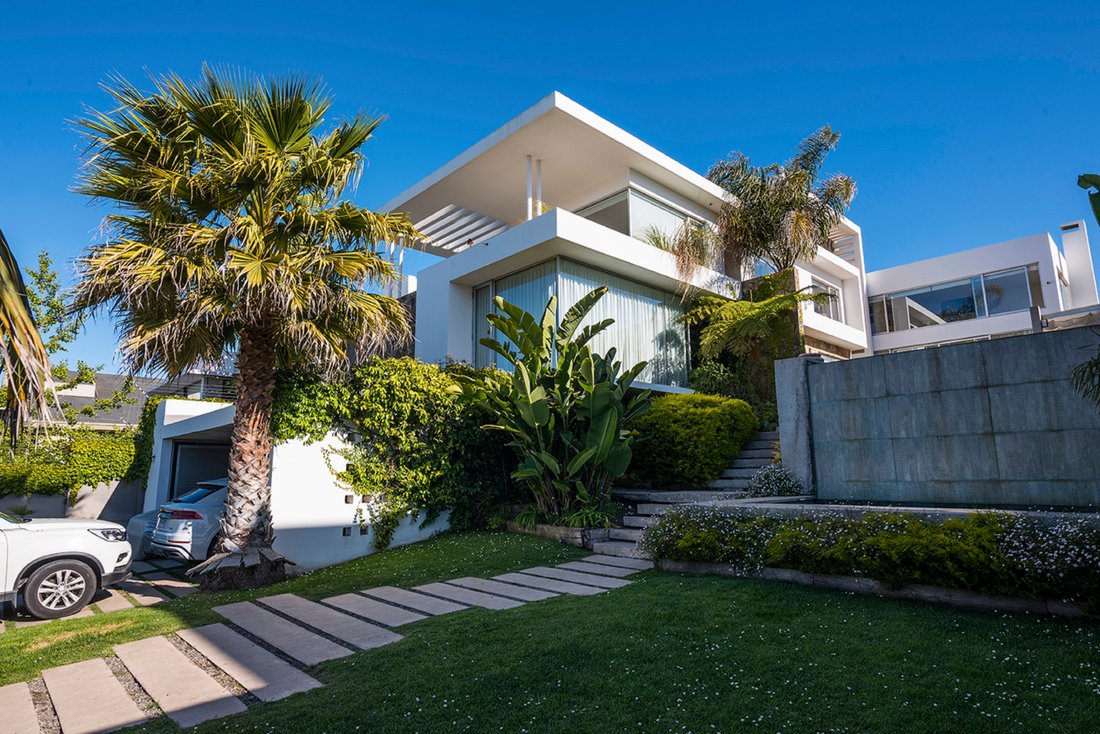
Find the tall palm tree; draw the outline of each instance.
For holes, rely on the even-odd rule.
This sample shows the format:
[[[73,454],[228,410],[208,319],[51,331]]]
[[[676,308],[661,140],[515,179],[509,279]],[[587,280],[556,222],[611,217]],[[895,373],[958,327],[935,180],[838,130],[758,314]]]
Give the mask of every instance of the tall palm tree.
[[[48,354],[34,320],[27,289],[19,267],[4,235],[0,230],[0,342],[0,362],[3,372],[3,383],[5,387],[4,421],[9,441],[14,444],[18,437],[20,428],[31,415],[49,417],[54,388]]]
[[[728,193],[719,217],[719,237],[727,274],[739,278],[743,263],[762,259],[779,271],[792,267],[797,261],[813,259],[819,247],[831,248],[830,232],[841,220],[856,193],[855,181],[841,172],[819,181],[824,159],[836,146],[841,135],[826,125],[802,141],[795,156],[782,165],[754,166],[743,153],[735,153],[713,165],[706,175]]]
[[[1081,174],[1078,178],[1077,183],[1079,187],[1088,191],[1088,198],[1095,218],[1098,224],[1100,224],[1100,175],[1096,174]]]
[[[421,237],[403,214],[378,214],[341,199],[362,168],[361,148],[384,118],[361,115],[321,131],[332,99],[319,83],[296,77],[261,79],[204,68],[203,79],[191,83],[171,74],[155,78],[149,94],[118,78],[105,87],[117,106],[108,112],[92,111],[76,122],[90,149],[77,191],[115,205],[106,218],[107,241],[90,247],[79,261],[80,280],[75,296],[78,307],[89,312],[108,311],[119,327],[123,357],[131,371],[157,371],[172,376],[234,354],[239,378],[229,458],[229,481],[221,551],[198,569],[205,588],[260,584],[282,574],[285,561],[271,549],[270,491],[271,415],[277,369],[332,370],[408,331],[407,315],[397,300],[365,291],[365,284],[393,282],[397,272],[383,253],[385,243],[410,243]]]

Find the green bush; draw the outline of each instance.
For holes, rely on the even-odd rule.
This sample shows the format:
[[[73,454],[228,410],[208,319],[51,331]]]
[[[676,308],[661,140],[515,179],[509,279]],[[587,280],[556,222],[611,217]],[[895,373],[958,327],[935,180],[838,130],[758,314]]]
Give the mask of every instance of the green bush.
[[[637,420],[637,429],[646,439],[636,447],[630,473],[636,481],[684,486],[703,486],[718,478],[738,454],[742,445],[755,435],[760,424],[749,405],[744,401],[703,394],[673,394],[654,399],[650,411]]]
[[[459,404],[452,372],[472,369],[455,366],[442,371],[439,367],[406,357],[393,359],[371,358],[343,378],[330,379],[291,373],[279,378],[272,428],[276,440],[301,439],[309,442],[318,441],[334,431],[351,445],[338,453],[347,461],[347,468],[336,476],[359,494],[369,499],[376,546],[386,547],[400,519],[409,512],[426,511],[425,523],[432,520],[444,509],[452,508],[452,526],[459,530],[485,526],[490,511],[508,495],[511,487],[508,476],[512,469],[503,439],[479,429],[485,418],[474,409]]]
[[[748,575],[766,566],[791,569],[814,574],[854,575],[872,578],[894,587],[910,584],[923,584],[988,593],[1073,601],[1094,609],[1100,607],[1100,526],[1085,519],[1064,519],[1052,524],[1037,518],[985,512],[935,522],[912,514],[869,513],[855,519],[826,513],[803,519],[780,519],[745,510],[730,512],[693,508],[665,513],[643,533],[642,548],[655,559],[725,563]]]
[[[53,494],[73,496],[83,486],[95,487],[99,484],[125,478],[135,458],[135,430],[99,432],[79,427],[60,428],[54,426],[50,440],[34,445],[29,443],[6,457],[6,461],[0,462],[0,495]]]
[[[750,378],[747,359],[737,360],[732,368],[720,361],[713,359],[705,359],[690,373],[688,385],[699,393],[743,400],[748,403],[760,420],[761,430],[775,430],[778,426],[777,404],[773,398],[764,399],[760,397]]]
[[[806,491],[802,483],[787,470],[779,464],[771,464],[763,467],[751,477],[745,490],[746,496],[755,498],[804,495]]]

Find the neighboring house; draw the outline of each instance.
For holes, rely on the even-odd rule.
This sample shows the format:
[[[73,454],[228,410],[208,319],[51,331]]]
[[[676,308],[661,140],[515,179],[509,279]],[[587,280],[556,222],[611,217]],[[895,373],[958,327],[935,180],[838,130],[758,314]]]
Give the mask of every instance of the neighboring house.
[[[1043,233],[868,273],[866,277],[873,352],[879,353],[1020,334],[1041,330],[1043,317],[1057,321],[1065,311],[1084,312],[1098,305],[1097,288],[1085,222],[1081,220],[1061,226],[1062,251],[1049,234]]]
[[[597,350],[615,346],[623,363],[650,362],[641,379],[656,389],[675,390],[685,388],[691,359],[687,333],[679,318],[685,310],[684,288],[730,296],[752,272],[723,273],[720,264],[700,269],[685,283],[672,255],[644,241],[652,227],[673,235],[685,222],[713,227],[725,193],[720,187],[556,91],[382,207],[384,211],[404,211],[427,238],[420,246],[445,260],[421,270],[416,281],[404,286],[415,293],[415,355],[426,362],[465,361],[478,365],[495,364],[495,355],[477,343],[491,332],[485,320],[495,295],[538,314],[552,294],[558,297],[558,315],[598,284],[610,289],[590,319],[615,318],[615,325],[593,342]],[[807,350],[839,359],[1038,329],[1030,308],[1038,305],[1043,315],[1097,304],[1096,285],[1083,221],[1063,226],[1064,257],[1046,234],[876,272],[865,273],[862,231],[846,217],[832,233],[832,245],[795,267],[795,286],[835,294],[830,303],[805,303],[799,318]]]
[[[235,394],[234,377],[196,373],[187,373],[171,380],[160,378],[134,377],[134,388],[126,397],[128,401],[113,409],[101,410],[90,416],[79,413],[82,408],[95,405],[97,400],[107,400],[122,390],[126,382],[126,376],[107,373],[96,373],[94,382],[78,384],[70,388],[58,391],[58,400],[74,413],[74,417],[78,424],[93,428],[106,430],[136,425],[140,419],[145,402],[152,395],[198,399],[214,398],[232,400]],[[61,416],[55,416],[55,420],[61,421]]]

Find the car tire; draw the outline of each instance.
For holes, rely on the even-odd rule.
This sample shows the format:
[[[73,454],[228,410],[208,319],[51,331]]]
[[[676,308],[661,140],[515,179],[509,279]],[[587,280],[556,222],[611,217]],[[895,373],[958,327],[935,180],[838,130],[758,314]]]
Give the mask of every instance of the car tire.
[[[86,563],[76,560],[59,560],[45,564],[34,571],[29,577],[23,589],[24,608],[30,615],[40,619],[55,619],[75,614],[85,607],[97,591],[97,581],[95,573]]]

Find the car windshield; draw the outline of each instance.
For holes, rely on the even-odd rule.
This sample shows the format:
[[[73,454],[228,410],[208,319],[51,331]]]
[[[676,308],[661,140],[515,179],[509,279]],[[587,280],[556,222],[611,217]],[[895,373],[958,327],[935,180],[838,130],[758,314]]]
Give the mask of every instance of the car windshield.
[[[199,502],[215,492],[221,488],[216,486],[208,486],[200,485],[195,489],[180,496],[171,501],[174,503],[191,504]]]

